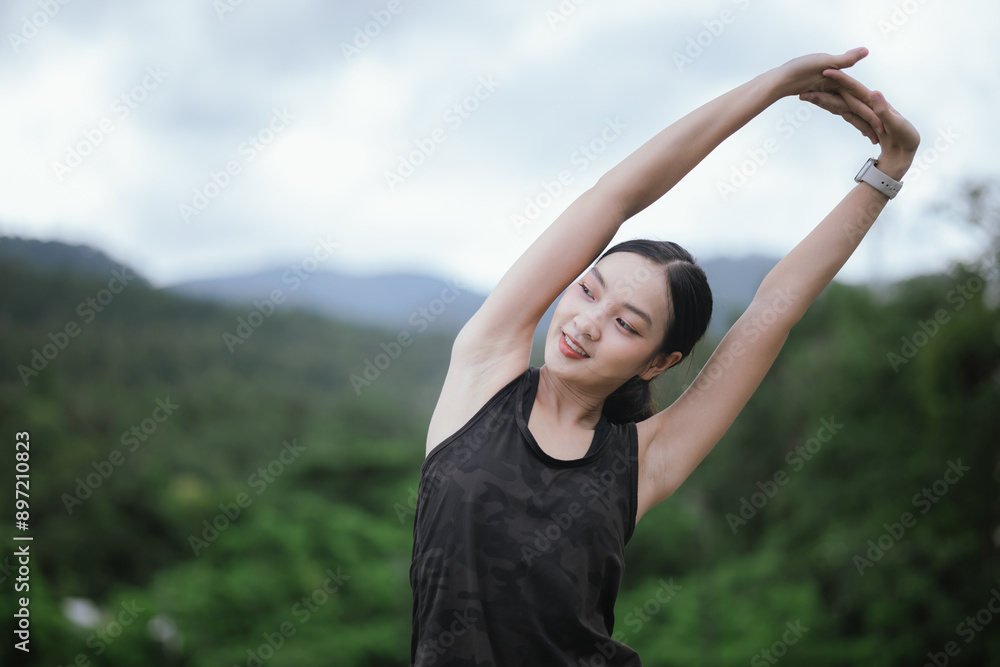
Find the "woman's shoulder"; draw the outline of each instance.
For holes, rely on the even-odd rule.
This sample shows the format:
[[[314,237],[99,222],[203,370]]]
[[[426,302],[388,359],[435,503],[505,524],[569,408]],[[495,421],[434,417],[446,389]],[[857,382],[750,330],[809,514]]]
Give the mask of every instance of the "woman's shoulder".
[[[499,356],[482,364],[464,364],[451,362],[429,424],[425,448],[425,457],[437,446],[465,425],[493,398],[506,389],[513,388],[517,381],[530,378],[532,372],[537,373],[538,369],[530,365],[527,360],[511,357]]]

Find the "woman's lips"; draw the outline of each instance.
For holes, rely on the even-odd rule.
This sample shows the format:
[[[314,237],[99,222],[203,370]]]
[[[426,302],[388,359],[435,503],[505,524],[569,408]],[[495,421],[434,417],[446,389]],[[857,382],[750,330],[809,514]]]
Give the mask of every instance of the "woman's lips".
[[[567,356],[574,358],[589,358],[589,356],[579,343],[563,332],[561,333],[559,346],[561,351]]]

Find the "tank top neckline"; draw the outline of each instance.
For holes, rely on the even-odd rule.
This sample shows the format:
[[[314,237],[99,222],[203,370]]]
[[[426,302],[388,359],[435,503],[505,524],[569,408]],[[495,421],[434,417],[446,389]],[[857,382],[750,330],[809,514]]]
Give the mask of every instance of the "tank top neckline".
[[[540,446],[528,427],[528,421],[538,387],[540,368],[530,365],[526,371],[526,382],[520,383],[515,403],[515,412],[517,424],[528,443],[530,449],[542,462],[555,467],[572,467],[584,465],[592,462],[601,456],[605,451],[610,441],[611,426],[603,412],[595,428],[594,434],[587,452],[583,457],[575,459],[558,459],[545,452]]]

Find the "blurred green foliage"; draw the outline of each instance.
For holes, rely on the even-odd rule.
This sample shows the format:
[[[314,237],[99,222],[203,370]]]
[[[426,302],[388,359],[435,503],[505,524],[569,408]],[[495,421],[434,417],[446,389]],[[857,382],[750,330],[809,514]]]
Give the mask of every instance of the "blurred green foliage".
[[[412,512],[427,426],[449,359],[451,336],[424,334],[359,394],[348,380],[396,334],[285,309],[272,315],[230,354],[222,339],[248,311],[179,298],[139,283],[129,286],[88,323],[77,313],[78,304],[107,286],[107,279],[6,264],[0,268],[0,423],[12,462],[14,432],[31,432],[31,655],[23,656],[8,639],[0,650],[3,664],[218,667],[224,665],[407,665],[410,639]],[[985,608],[1000,581],[1000,457],[1000,330],[995,273],[961,265],[946,275],[923,276],[881,290],[832,284],[794,329],[774,367],[725,438],[676,494],[643,517],[627,550],[627,571],[617,609],[616,634],[637,649],[646,666],[771,664],[769,656],[794,665],[915,665],[954,641],[959,651],[949,664],[984,665],[1000,662],[1000,616],[971,636],[959,626]],[[11,475],[6,475],[0,513],[3,553],[1,614],[9,620],[15,609]],[[81,331],[26,385],[17,370],[72,319]],[[688,369],[676,369],[658,390],[664,406],[692,379],[716,342],[705,341]],[[72,623],[61,610],[68,598],[88,598],[105,613],[91,628]],[[914,518],[897,540],[888,532],[906,511]],[[950,460],[969,469],[942,486]],[[902,354],[907,338],[917,353],[894,365],[889,353]],[[178,406],[162,422],[157,400]],[[678,588],[668,601],[656,596],[667,582]],[[926,334],[941,308],[949,318]],[[293,457],[285,442],[302,448]]]

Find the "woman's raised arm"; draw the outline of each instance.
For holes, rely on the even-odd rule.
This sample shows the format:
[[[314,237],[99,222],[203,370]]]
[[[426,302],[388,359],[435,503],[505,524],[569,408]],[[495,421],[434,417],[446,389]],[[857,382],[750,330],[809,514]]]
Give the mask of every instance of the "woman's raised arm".
[[[664,194],[725,139],[777,100],[785,96],[835,88],[823,76],[823,70],[850,67],[868,54],[867,48],[859,47],[840,55],[814,54],[800,57],[762,74],[729,92],[705,104],[662,131],[607,173],[599,182],[611,196],[620,202],[627,218],[646,208]]]
[[[745,314],[733,325],[690,387],[669,407],[640,424],[649,436],[644,458],[644,474],[639,481],[639,515],[674,492],[727,431],[773,363],[794,324],[847,261],[890,198],[867,183],[857,183],[834,209],[767,274]],[[827,69],[825,85],[801,97],[843,117],[882,147],[876,166],[892,179],[900,180],[912,162],[919,142],[919,133],[879,93],[871,91],[841,71]]]
[[[816,54],[801,57],[766,72],[694,110],[653,137],[600,178],[595,185],[579,196],[517,259],[456,338],[456,351],[468,350],[476,359],[524,347],[525,357],[530,350],[531,338],[540,318],[562,291],[602,253],[625,221],[660,198],[726,138],[781,97],[831,88],[822,74],[825,69],[850,67],[868,54],[865,48],[857,48],[840,55]]]

